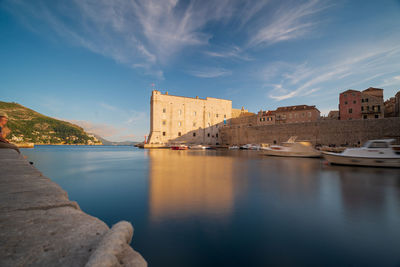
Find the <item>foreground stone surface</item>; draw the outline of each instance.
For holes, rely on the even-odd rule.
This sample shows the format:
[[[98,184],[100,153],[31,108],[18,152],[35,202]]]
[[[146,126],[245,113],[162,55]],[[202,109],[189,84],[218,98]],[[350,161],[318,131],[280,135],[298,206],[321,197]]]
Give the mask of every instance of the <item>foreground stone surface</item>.
[[[121,222],[115,225],[110,230],[104,222],[81,211],[77,203],[69,200],[66,192],[31,165],[13,150],[0,149],[0,266],[147,266],[146,262],[141,255],[132,249],[129,244],[133,234],[133,228],[129,222]]]

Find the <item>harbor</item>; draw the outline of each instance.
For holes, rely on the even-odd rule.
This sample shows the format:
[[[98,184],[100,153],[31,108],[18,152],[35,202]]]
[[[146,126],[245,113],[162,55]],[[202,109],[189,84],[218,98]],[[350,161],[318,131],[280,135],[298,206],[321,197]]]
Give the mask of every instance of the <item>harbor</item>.
[[[400,236],[398,227],[400,220],[400,177],[398,168],[381,168],[333,165],[325,164],[322,158],[301,158],[265,156],[256,150],[231,150],[227,149],[203,150],[140,149],[131,147],[83,146],[37,146],[33,149],[23,149],[22,153],[41,171],[68,192],[69,198],[77,202],[82,210],[112,226],[122,219],[131,222],[135,230],[131,246],[142,255],[151,266],[166,266],[277,265],[376,265],[393,266],[400,261],[398,251]]]

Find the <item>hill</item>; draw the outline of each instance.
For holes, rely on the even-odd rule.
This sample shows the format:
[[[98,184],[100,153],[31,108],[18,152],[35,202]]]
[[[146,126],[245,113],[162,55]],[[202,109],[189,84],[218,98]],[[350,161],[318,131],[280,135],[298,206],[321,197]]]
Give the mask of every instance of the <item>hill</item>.
[[[10,140],[15,143],[55,144],[79,144],[92,145],[103,144],[95,136],[87,133],[80,127],[71,123],[49,117],[16,103],[0,102],[0,111],[6,112],[9,117],[9,120],[7,125],[11,132],[7,137]]]
[[[97,139],[101,141],[103,145],[111,146],[109,145],[118,146],[133,146],[139,142],[129,141],[122,141],[118,142],[112,141],[107,140],[95,134],[93,134]]]

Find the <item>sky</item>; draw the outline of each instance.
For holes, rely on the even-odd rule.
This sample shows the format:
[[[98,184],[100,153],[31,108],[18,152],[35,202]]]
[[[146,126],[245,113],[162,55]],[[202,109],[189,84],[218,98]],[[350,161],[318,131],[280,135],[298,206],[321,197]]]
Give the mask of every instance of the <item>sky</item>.
[[[181,1],[177,0],[72,0],[68,1],[50,0],[1,0],[0,5],[0,101],[16,102],[49,116],[73,122],[110,140],[117,141],[127,140],[142,141],[149,132],[151,89],[155,89],[175,95],[224,98],[231,100],[234,108],[244,107],[250,111],[271,110],[281,106],[306,104],[316,105],[323,115],[337,108],[339,92],[349,89],[363,90],[369,87],[384,88],[384,99],[392,97],[400,88],[400,0],[381,0],[291,1],[269,0],[264,1],[222,0]]]

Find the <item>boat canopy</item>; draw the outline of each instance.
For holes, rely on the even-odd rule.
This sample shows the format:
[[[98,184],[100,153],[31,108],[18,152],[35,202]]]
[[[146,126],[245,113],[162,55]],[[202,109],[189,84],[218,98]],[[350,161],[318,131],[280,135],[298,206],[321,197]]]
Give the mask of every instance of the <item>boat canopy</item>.
[[[391,143],[395,140],[393,139],[382,139],[378,140],[370,140],[366,142],[363,146],[363,147],[368,148],[389,148]]]

